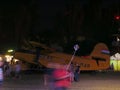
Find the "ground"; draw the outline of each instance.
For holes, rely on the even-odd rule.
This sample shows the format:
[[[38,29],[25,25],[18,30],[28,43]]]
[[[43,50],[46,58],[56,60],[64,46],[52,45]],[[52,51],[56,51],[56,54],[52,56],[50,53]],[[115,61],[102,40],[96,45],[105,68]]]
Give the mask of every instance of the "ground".
[[[104,72],[90,73],[81,73],[80,76],[80,80],[77,82],[73,82],[71,86],[68,90],[120,90],[120,72],[113,72],[109,71],[111,72],[106,72],[102,73]],[[48,87],[44,86],[43,79],[43,74],[39,73],[26,73],[22,74],[22,75],[21,79],[5,78],[4,79],[4,83],[0,86],[0,90],[48,90]]]

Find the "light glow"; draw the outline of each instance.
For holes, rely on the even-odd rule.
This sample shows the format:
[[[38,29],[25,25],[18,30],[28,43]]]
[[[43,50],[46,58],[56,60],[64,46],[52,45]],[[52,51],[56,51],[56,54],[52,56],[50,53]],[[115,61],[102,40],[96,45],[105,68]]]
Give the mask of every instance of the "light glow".
[[[1,62],[3,60],[1,56],[0,59]]]
[[[13,56],[9,55],[5,55],[6,61],[9,62],[12,60]]]
[[[8,52],[13,52],[15,50],[9,49]]]
[[[110,67],[115,71],[120,71],[120,54],[118,53],[116,53],[116,54],[110,57]]]

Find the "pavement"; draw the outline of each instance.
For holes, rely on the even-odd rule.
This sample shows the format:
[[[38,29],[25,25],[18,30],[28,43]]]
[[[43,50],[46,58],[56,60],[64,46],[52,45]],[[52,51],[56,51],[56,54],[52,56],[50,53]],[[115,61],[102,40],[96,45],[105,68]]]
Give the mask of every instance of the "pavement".
[[[77,82],[72,82],[71,87],[67,90],[120,90],[120,72],[99,72],[95,73],[81,73],[80,76],[80,80]],[[3,83],[0,87],[0,90],[49,90],[47,86],[44,86],[44,82],[43,75],[42,73],[23,73],[21,79],[8,78],[4,78],[4,82]]]

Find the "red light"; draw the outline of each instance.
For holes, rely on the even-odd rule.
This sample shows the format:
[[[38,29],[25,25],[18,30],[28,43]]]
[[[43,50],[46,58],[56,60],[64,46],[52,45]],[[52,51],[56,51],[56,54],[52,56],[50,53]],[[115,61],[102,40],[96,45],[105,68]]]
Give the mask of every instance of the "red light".
[[[115,16],[116,21],[117,20],[120,20],[120,16]]]

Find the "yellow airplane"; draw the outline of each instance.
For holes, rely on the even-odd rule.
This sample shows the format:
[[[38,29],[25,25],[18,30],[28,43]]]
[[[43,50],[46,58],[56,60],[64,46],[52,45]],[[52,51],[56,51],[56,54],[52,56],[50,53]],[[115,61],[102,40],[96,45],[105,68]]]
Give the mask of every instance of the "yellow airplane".
[[[55,63],[64,64],[68,65],[72,62],[75,66],[77,64],[79,65],[81,70],[105,70],[109,68],[110,66],[110,57],[109,53],[110,53],[108,48],[105,43],[100,43],[96,44],[96,45],[93,50],[89,56],[76,56],[75,53],[75,51],[73,55],[69,54],[63,53],[58,52],[42,44],[35,42],[31,42],[29,43],[35,47],[41,47],[45,49],[43,50],[41,50],[39,56],[39,60],[38,58],[37,62],[35,61],[36,57],[36,53],[34,52],[26,51],[28,50],[22,51],[16,51],[14,55],[14,58],[16,58],[22,61],[22,65],[24,68],[24,70],[31,69],[33,67],[37,68],[42,67],[51,68],[47,66],[49,65],[48,64],[52,62]],[[76,52],[78,51],[76,50],[75,50]]]

